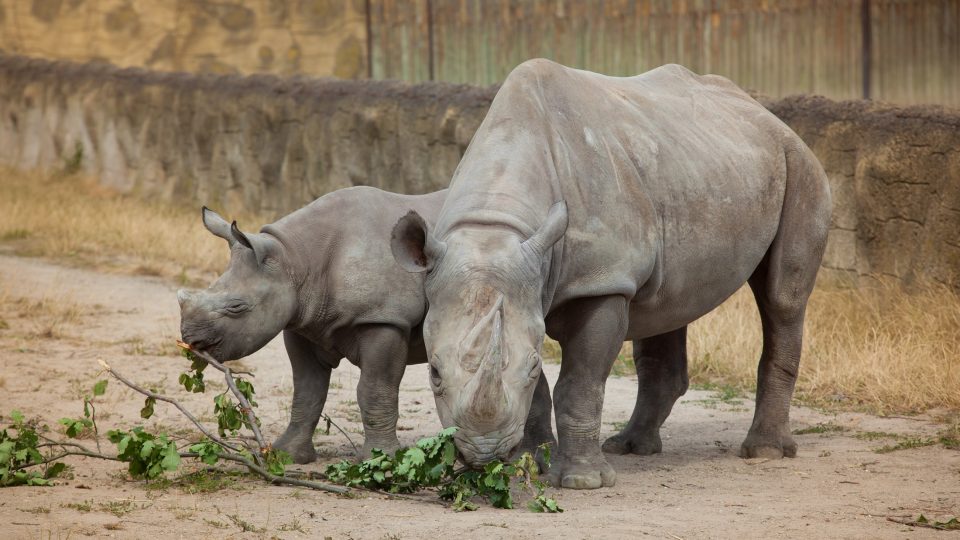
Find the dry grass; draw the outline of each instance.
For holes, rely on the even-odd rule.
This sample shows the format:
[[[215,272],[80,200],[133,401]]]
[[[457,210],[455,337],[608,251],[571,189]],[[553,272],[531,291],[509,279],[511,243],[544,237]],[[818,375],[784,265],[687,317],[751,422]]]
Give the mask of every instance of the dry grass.
[[[14,297],[6,292],[0,292],[0,313],[15,323],[5,323],[4,329],[11,329],[11,326],[18,327],[21,333],[21,337],[45,339],[59,339],[65,337],[65,329],[79,322],[84,313],[78,304],[70,300],[52,296],[43,296],[39,298]],[[15,332],[18,328],[12,328]],[[21,325],[20,320],[24,321]]]
[[[818,287],[811,298],[807,312],[803,356],[795,395],[803,402],[824,407],[864,410],[881,414],[921,412],[936,408],[960,409],[960,294],[941,284],[927,284],[908,294],[889,279],[856,288]],[[744,288],[717,310],[692,325],[689,333],[690,371],[693,381],[728,384],[743,388],[755,389],[756,367],[760,352],[761,336],[759,319],[750,291]]]
[[[11,245],[21,254],[43,256],[123,269],[131,273],[185,278],[188,272],[218,272],[224,269],[229,253],[223,240],[214,237],[201,226],[199,207],[164,204],[121,195],[97,186],[90,180],[75,176],[18,171],[10,168],[0,168],[0,243]],[[257,230],[262,221],[247,219],[240,224],[251,230]]]
[[[812,295],[807,312],[803,353],[795,397],[803,403],[835,410],[860,410],[880,414],[909,414],[937,409],[960,410],[960,294],[941,284],[927,284],[908,294],[893,280],[876,280],[857,289],[820,285]],[[690,325],[688,333],[689,370],[692,384],[711,387],[726,386],[754,392],[762,339],[759,317],[750,289],[745,286],[717,309]],[[627,342],[614,365],[613,375],[632,374],[632,346]],[[559,360],[559,346],[549,339],[544,348],[544,358]]]

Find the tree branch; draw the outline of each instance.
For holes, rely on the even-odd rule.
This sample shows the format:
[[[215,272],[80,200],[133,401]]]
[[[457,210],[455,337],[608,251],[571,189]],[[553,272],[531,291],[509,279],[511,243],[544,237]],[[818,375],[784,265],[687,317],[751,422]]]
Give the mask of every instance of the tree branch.
[[[342,494],[351,492],[350,488],[317,482],[308,481],[290,477],[282,477],[274,475],[258,465],[240,455],[232,454],[217,454],[220,459],[237,462],[245,465],[248,469],[274,484],[285,484]],[[198,453],[186,452],[179,455],[183,457],[193,458],[200,457]]]
[[[19,469],[25,469],[31,467],[55,462],[67,456],[76,456],[91,457],[101,459],[117,461],[122,461],[117,457],[89,451],[72,451],[66,450],[55,456],[48,457],[43,460],[38,462],[33,462],[16,468]]]
[[[219,362],[208,353],[194,349],[184,342],[178,340],[178,346],[188,350],[224,374],[226,383],[232,392],[237,398],[240,403],[242,411],[246,417],[250,428],[262,453],[267,451],[271,447],[264,440],[260,431],[256,416],[250,403],[244,395],[239,390],[234,379],[230,368]]]
[[[239,452],[240,448],[220,439],[208,430],[187,410],[177,401],[168,397],[145,389],[132,382],[115,370],[102,359],[98,359],[99,364],[113,376],[122,383],[141,394],[170,404],[174,406],[185,416],[206,436],[212,441],[221,446],[234,452]]]

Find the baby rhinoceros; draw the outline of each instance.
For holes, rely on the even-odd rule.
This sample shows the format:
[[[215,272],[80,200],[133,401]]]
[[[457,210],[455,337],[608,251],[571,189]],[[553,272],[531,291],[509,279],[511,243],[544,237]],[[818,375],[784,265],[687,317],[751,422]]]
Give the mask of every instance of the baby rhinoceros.
[[[392,258],[389,235],[390,227],[411,208],[431,222],[441,207],[446,191],[418,196],[399,195],[367,187],[353,187],[330,193],[255,233],[245,233],[205,207],[202,213],[204,227],[229,243],[231,253],[228,269],[211,287],[202,291],[179,290],[182,340],[222,361],[238,359],[261,349],[281,331],[293,371],[293,400],[289,426],[273,446],[288,452],[297,463],[310,463],[317,457],[311,440],[326,400],[332,370],[344,357],[361,369],[357,395],[365,432],[364,456],[376,447],[390,452],[399,447],[396,432],[399,387],[406,365],[427,362],[420,326],[426,309],[421,276],[403,271]]]

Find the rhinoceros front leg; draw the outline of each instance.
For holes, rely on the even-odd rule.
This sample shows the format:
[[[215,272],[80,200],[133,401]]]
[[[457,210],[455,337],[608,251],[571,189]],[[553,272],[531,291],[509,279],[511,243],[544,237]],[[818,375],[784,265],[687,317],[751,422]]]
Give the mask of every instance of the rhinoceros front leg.
[[[312,441],[313,434],[323,410],[328,392],[331,373],[331,367],[317,356],[315,346],[309,340],[289,331],[283,331],[284,342],[291,364],[294,390],[290,422],[286,430],[273,446],[290,454],[295,463],[304,464],[313,462],[317,457]]]
[[[590,489],[615,485],[616,474],[603,455],[599,443],[601,416],[606,378],[623,343],[627,325],[627,302],[621,295],[583,299],[569,303],[548,320],[548,328],[562,346],[562,362],[560,376],[554,392],[555,409],[559,440],[558,451],[547,476],[552,485],[576,489]]]
[[[633,453],[642,456],[662,452],[662,442],[659,431],[661,426],[669,415],[677,399],[686,392],[688,385],[686,341],[686,326],[674,331],[633,342],[633,354],[638,380],[638,392],[635,408],[629,421],[620,433],[607,439],[602,446],[604,452],[616,454]]]
[[[384,325],[372,325],[359,332],[359,360],[361,374],[357,390],[358,402],[363,422],[365,439],[362,452],[365,459],[375,447],[391,453],[400,447],[396,432],[398,417],[398,396],[400,383],[405,370],[409,345],[406,336],[397,328]]]
[[[549,444],[556,448],[556,440],[553,433],[552,424],[552,404],[549,387],[545,375],[541,374],[537,384],[524,430],[524,437],[514,454],[515,458],[525,452],[529,452],[534,455],[542,471],[547,469],[543,454],[539,450],[539,446],[543,444]]]

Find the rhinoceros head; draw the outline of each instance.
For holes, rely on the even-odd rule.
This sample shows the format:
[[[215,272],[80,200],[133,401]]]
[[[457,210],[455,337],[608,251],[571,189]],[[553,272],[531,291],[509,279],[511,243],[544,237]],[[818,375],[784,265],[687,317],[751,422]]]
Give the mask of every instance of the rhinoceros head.
[[[544,224],[530,238],[523,238],[511,229],[481,226],[463,226],[451,230],[442,241],[433,236],[420,216],[412,211],[399,221],[393,231],[392,248],[396,261],[410,272],[426,272],[425,291],[430,306],[422,326],[430,364],[430,380],[441,421],[445,427],[456,426],[455,443],[468,465],[478,466],[497,458],[505,459],[520,442],[536,384],[541,372],[540,350],[545,332],[542,294],[546,253],[564,233],[567,221],[566,206],[560,203],[552,208]]]
[[[286,267],[283,247],[272,235],[241,233],[234,221],[231,225],[214,212],[204,207],[202,213],[204,226],[214,235],[226,239],[232,252],[228,268],[208,289],[200,291],[179,290],[177,294],[181,310],[181,334],[184,341],[194,347],[207,352],[221,361],[238,359],[254,352],[265,345],[287,325],[297,311],[296,289]]]

